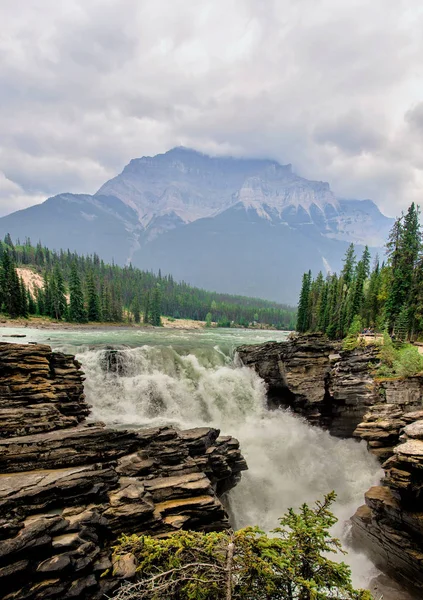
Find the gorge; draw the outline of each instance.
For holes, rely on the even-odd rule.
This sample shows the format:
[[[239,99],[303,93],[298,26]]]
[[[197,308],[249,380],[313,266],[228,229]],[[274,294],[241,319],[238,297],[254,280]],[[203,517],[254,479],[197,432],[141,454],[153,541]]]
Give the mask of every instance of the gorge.
[[[108,548],[119,532],[162,531],[180,527],[217,528],[228,526],[228,511],[234,527],[255,523],[270,531],[288,507],[315,500],[333,488],[337,493],[336,514],[340,520],[336,532],[347,546],[356,586],[368,586],[378,571],[361,550],[371,545],[368,533],[381,539],[373,513],[393,505],[380,503],[381,495],[367,494],[367,509],[359,509],[354,518],[353,549],[348,521],[362,502],[364,493],[378,484],[382,473],[375,454],[387,456],[411,414],[417,410],[421,395],[417,379],[408,395],[407,412],[397,400],[396,417],[380,429],[389,435],[374,437],[381,418],[364,415],[374,406],[385,414],[401,395],[398,383],[386,385],[385,399],[371,390],[367,366],[373,359],[371,350],[342,357],[339,349],[316,337],[280,344],[287,337],[277,332],[217,331],[202,332],[124,331],[25,331],[27,342],[48,342],[59,354],[52,354],[46,346],[4,344],[2,363],[15,365],[11,348],[21,348],[18,372],[4,374],[1,391],[5,434],[0,444],[2,495],[2,558],[0,576],[9,584],[9,599],[52,597],[94,598],[112,590],[116,579],[99,575],[111,568]],[[369,453],[365,444],[348,438],[362,421],[364,439],[368,440],[373,453]],[[288,410],[267,410],[267,401],[273,407],[284,403],[319,427],[314,427]],[[113,567],[117,574],[127,579],[133,568],[129,560]],[[26,430],[19,415],[7,411],[11,402],[15,413],[23,410],[32,429]],[[386,592],[383,599],[409,598],[402,592]],[[86,402],[82,396],[80,362],[84,366]],[[244,344],[268,340],[270,335],[279,341],[254,346]],[[417,484],[414,475],[406,491],[410,498]],[[395,557],[395,548],[387,538],[382,544]],[[375,528],[360,527],[373,519]],[[391,469],[392,476],[402,470],[397,465]],[[44,431],[46,421],[56,430]],[[382,567],[383,558],[372,557]],[[391,561],[388,571],[399,567]],[[233,351],[239,345],[239,359]],[[77,354],[76,364],[69,354]]]

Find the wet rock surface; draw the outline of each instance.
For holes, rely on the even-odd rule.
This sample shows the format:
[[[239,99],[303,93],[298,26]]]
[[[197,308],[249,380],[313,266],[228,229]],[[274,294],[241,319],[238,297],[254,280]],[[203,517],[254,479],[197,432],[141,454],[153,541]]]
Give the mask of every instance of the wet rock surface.
[[[84,421],[89,411],[83,395],[83,379],[79,364],[72,356],[54,353],[46,345],[23,345],[0,343],[0,350],[0,553],[0,596],[6,600],[53,598],[100,598],[114,589],[120,579],[133,577],[134,565],[131,556],[121,557],[119,564],[111,565],[111,545],[120,533],[143,533],[163,535],[181,528],[204,530],[219,530],[229,527],[228,515],[219,499],[220,494],[234,486],[247,466],[240,452],[238,441],[228,436],[220,437],[217,429],[203,427],[182,432],[167,426],[136,431],[116,431],[99,424]]]

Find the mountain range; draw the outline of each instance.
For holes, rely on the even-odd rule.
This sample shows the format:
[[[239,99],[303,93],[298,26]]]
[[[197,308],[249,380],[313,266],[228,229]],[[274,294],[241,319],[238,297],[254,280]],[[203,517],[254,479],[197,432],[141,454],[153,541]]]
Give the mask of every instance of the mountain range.
[[[106,261],[127,264],[172,274],[176,278],[204,288],[295,303],[297,299],[302,273],[310,268],[313,272],[339,270],[347,245],[352,242],[360,246],[366,244],[376,250],[384,244],[393,220],[383,215],[371,200],[342,199],[335,196],[328,183],[308,180],[295,174],[290,165],[282,165],[273,160],[212,157],[184,147],[177,147],[163,154],[131,160],[119,175],[105,183],[94,195],[63,193],[48,199],[42,203],[0,218],[0,236],[10,233],[13,239],[30,237],[33,243],[39,240],[48,247],[75,250],[81,253],[96,253]]]

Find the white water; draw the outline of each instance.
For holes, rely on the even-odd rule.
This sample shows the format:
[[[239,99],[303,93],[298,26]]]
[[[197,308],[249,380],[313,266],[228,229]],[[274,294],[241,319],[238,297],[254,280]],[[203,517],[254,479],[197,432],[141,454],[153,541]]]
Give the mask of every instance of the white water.
[[[182,428],[204,425],[216,426],[224,433],[238,438],[249,468],[236,488],[230,492],[230,500],[237,527],[255,523],[268,531],[277,525],[277,520],[290,506],[297,507],[304,502],[311,503],[334,489],[338,495],[334,510],[339,519],[335,534],[347,543],[348,519],[363,502],[363,493],[380,479],[381,471],[377,461],[368,453],[364,443],[333,438],[327,433],[284,411],[269,412],[265,405],[265,386],[255,373],[232,360],[233,348],[243,343],[260,343],[270,339],[283,340],[286,336],[279,332],[232,330],[177,331],[128,329],[62,330],[33,330],[26,328],[26,340],[48,343],[56,349],[76,353],[86,374],[85,388],[87,400],[93,407],[92,418],[114,426],[141,427],[169,423]],[[341,558],[351,565],[355,586],[367,587],[376,570],[363,555],[350,550],[347,556]],[[119,375],[102,370],[103,345],[110,344],[130,344],[134,347],[121,350],[123,372]],[[21,329],[3,328],[3,335],[22,333]],[[398,598],[396,593],[385,598]]]
[[[363,493],[380,479],[380,468],[377,462],[367,451],[365,444],[349,440],[339,440],[286,411],[269,412],[265,405],[265,387],[263,381],[251,370],[237,364],[216,347],[206,347],[190,351],[177,351],[170,346],[144,346],[121,351],[122,374],[105,373],[101,365],[104,350],[87,350],[78,355],[88,378],[85,383],[88,402],[93,405],[93,417],[109,424],[129,427],[171,424],[183,428],[205,425],[212,425],[220,428],[222,432],[238,438],[250,470],[243,474],[241,482],[230,494],[231,507],[238,527],[256,523],[268,531],[277,525],[277,519],[291,506],[297,507],[304,502],[312,503],[329,491],[335,490],[338,496],[334,511],[339,519],[335,532],[346,544],[347,521],[363,501]],[[355,585],[365,587],[376,573],[375,567],[362,555],[350,550],[346,561],[352,566]]]

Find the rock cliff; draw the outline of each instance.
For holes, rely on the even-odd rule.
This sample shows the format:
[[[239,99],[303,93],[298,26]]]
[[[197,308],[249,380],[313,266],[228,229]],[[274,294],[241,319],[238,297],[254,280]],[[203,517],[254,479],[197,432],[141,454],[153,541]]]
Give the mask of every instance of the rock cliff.
[[[253,368],[265,381],[268,387],[268,399],[270,408],[285,406],[304,416],[312,423],[327,428],[335,436],[350,437],[368,409],[376,399],[373,378],[369,375],[368,363],[377,362],[377,353],[373,347],[347,352],[340,351],[340,344],[329,341],[320,333],[296,338],[282,343],[274,342],[253,346],[241,346],[237,350],[242,363]]]
[[[255,369],[267,383],[269,407],[286,406],[307,418],[311,423],[325,427],[335,436],[360,438],[367,441],[369,450],[382,461],[385,476],[380,486],[372,487],[365,495],[365,504],[359,508],[353,517],[352,537],[359,546],[366,551],[381,569],[407,586],[418,587],[417,598],[423,594],[423,375],[402,379],[378,380],[371,375],[371,365],[378,362],[377,349],[371,346],[342,353],[338,344],[330,342],[320,335],[307,335],[282,343],[273,342],[256,346],[244,346],[237,349],[243,363]]]
[[[228,516],[218,496],[238,483],[241,471],[247,468],[236,439],[220,436],[217,429],[203,428],[181,431],[168,427],[130,431],[113,430],[85,420],[90,410],[84,399],[81,366],[72,356],[53,352],[49,346],[0,343],[0,350],[0,587],[4,600],[35,600],[43,598],[100,598],[118,585],[117,578],[129,578],[136,567],[129,559],[113,566],[110,561],[110,546],[120,533],[147,533],[162,535],[177,529],[217,530],[229,527]]]
[[[423,392],[423,376],[417,376],[402,380],[388,380],[378,382],[378,402],[371,407],[353,434],[367,441],[370,451],[385,461],[382,466],[386,474],[381,485],[371,488],[365,495],[365,504],[358,509],[352,519],[353,524],[352,533],[355,540],[366,547],[374,562],[383,569],[391,571],[406,585],[412,582],[423,594],[423,408],[422,404]]]

